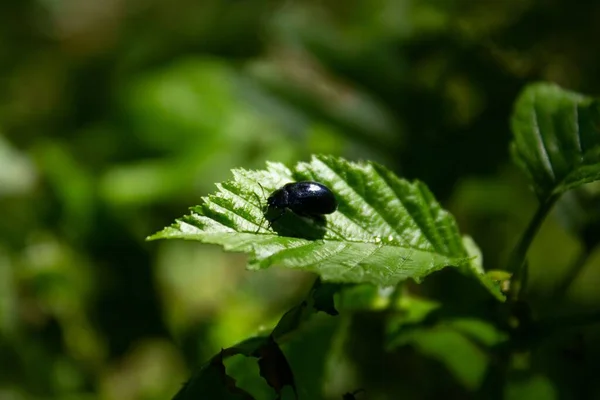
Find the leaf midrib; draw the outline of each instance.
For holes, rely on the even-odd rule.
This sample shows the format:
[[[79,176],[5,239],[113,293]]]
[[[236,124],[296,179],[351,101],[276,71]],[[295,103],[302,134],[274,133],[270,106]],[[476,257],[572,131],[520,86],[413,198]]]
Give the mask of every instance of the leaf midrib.
[[[328,239],[320,239],[324,242],[331,243],[345,243],[360,244],[373,245],[379,247],[392,247],[423,252],[440,255],[450,258],[469,258],[468,256],[462,255],[453,255],[429,249],[425,249],[398,244],[382,242],[380,243],[365,241],[346,239],[342,240]],[[241,232],[237,231],[230,231],[228,232],[224,231],[222,232],[204,232],[194,235],[199,237],[204,236],[233,235],[238,235],[242,234],[246,235],[263,236],[270,236],[274,238],[284,238],[294,240],[304,240],[308,243],[314,243],[315,241],[289,236],[282,236],[265,233]],[[184,235],[189,237],[189,233]]]

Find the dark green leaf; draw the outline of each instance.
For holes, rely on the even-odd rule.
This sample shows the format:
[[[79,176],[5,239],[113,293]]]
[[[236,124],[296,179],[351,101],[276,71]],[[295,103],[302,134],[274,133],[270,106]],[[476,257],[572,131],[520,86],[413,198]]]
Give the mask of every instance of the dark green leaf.
[[[322,311],[332,316],[335,316],[339,314],[335,307],[334,296],[343,286],[339,284],[326,283],[322,283],[320,282],[314,287],[312,292],[312,296],[314,303],[313,307],[318,311]]]
[[[300,327],[301,323],[307,319],[316,311],[308,307],[308,303],[304,300],[302,303],[292,308],[286,312],[280,320],[277,325],[273,330],[273,337],[279,338],[284,336]]]
[[[223,350],[215,356],[190,379],[176,395],[173,400],[189,400],[199,398],[242,400],[250,400],[254,398],[242,389],[238,388],[234,379],[227,374],[222,359],[238,355],[257,358],[261,375],[280,397],[285,386],[291,386],[297,398],[297,391],[292,371],[283,353],[272,335],[266,337],[258,337],[249,339],[229,348]]]
[[[427,300],[407,297],[403,299],[401,313],[392,316],[388,321],[387,345],[390,349],[407,345],[414,346],[421,353],[444,364],[449,371],[469,390],[474,390],[480,386],[484,378],[486,369],[492,356],[492,349],[499,344],[507,341],[507,335],[496,328],[492,323],[476,318],[445,314],[441,304]]]
[[[564,90],[555,85],[543,83],[529,85],[517,99],[511,122],[514,138],[512,149],[514,159],[528,175],[539,198],[543,200],[551,196],[586,183],[600,179],[600,104],[597,100]]]
[[[273,330],[272,335],[276,340],[298,329],[302,323],[308,320],[315,313],[322,311],[334,317],[339,314],[335,307],[334,300],[334,295],[343,288],[341,284],[322,283],[320,279],[317,279],[310,291],[305,301],[287,311],[280,320],[277,325]]]
[[[189,380],[175,396],[172,400],[189,400],[205,398],[210,399],[237,400],[254,400],[254,397],[242,389],[237,387],[233,378],[227,375],[223,362],[224,352],[222,351],[214,357]]]
[[[293,373],[285,356],[272,336],[269,336],[269,340],[262,346],[258,350],[256,355],[259,359],[260,375],[266,380],[269,385],[275,389],[280,399],[285,386],[290,386],[293,390],[297,399],[297,391],[294,379]]]

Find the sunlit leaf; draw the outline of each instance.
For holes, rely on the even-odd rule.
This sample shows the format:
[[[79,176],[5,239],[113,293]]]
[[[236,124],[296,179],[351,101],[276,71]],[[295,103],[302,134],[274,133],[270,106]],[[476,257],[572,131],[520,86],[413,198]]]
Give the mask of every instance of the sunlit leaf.
[[[514,138],[512,149],[514,159],[528,175],[539,198],[543,199],[583,184],[600,179],[600,104],[597,100],[572,92],[564,90],[555,85],[540,83],[528,86],[517,100],[511,121]]]
[[[470,274],[476,270],[468,265],[474,258],[465,247],[453,217],[441,208],[425,185],[419,182],[410,183],[397,177],[383,167],[374,163],[353,163],[335,157],[319,156],[312,159],[310,163],[299,163],[292,172],[281,164],[269,163],[267,169],[261,171],[233,170],[234,179],[217,185],[220,190],[207,198],[188,215],[176,221],[173,225],[154,235],[149,239],[178,238],[222,245],[226,250],[249,253],[250,257],[249,268],[260,269],[276,265],[316,272],[326,281],[354,283],[368,282],[388,287],[408,278],[419,280],[431,273],[447,266],[464,267]],[[321,226],[311,220],[287,213],[273,229],[265,223],[263,214],[267,196],[286,182],[312,179],[325,184],[334,192],[339,203],[338,211],[326,217],[326,227]]]

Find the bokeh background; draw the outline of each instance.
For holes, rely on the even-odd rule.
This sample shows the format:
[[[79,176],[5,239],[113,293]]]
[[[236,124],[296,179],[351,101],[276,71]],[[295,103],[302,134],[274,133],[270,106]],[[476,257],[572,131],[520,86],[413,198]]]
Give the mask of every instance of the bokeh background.
[[[509,0],[489,2],[422,0],[269,1],[265,0],[19,0],[0,3],[0,399],[170,399],[194,368],[216,352],[254,334],[261,326],[269,326],[308,289],[312,276],[276,269],[255,273],[244,270],[245,256],[225,254],[216,247],[178,241],[146,243],[143,239],[182,215],[237,167],[262,168],[266,160],[293,163],[317,152],[378,161],[404,177],[425,181],[443,205],[456,215],[462,231],[474,237],[484,253],[486,269],[499,269],[536,205],[525,180],[508,158],[510,107],[524,84],[544,79],[587,94],[600,94],[600,52],[595,49],[600,33],[600,2]],[[407,398],[463,397],[467,393],[443,364],[409,348],[399,362],[383,354],[368,316],[349,330],[356,335],[350,353],[326,372],[321,358],[335,329],[327,325],[305,334],[295,356],[322,381],[327,398],[338,399],[355,384],[370,388],[365,397],[385,399],[386,388]],[[588,211],[594,188],[567,196],[544,226],[531,254],[530,296],[540,314],[597,308],[600,255],[594,253],[597,231]],[[545,373],[530,393],[563,393],[558,370]],[[430,284],[450,298],[468,302],[460,281],[453,287],[433,278]],[[589,365],[576,358],[574,375],[591,377]],[[347,357],[371,361],[355,363],[354,375],[347,373]],[[257,375],[256,364],[244,367]]]

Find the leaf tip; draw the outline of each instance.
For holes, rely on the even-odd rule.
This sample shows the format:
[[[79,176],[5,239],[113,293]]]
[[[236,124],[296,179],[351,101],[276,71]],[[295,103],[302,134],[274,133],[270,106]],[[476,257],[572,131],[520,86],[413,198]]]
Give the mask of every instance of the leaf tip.
[[[172,227],[167,227],[163,229],[150,235],[145,238],[145,241],[149,242],[158,240],[168,238],[169,234],[170,233],[168,232],[172,230]]]

